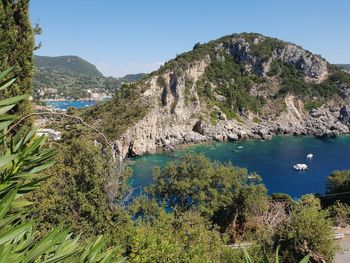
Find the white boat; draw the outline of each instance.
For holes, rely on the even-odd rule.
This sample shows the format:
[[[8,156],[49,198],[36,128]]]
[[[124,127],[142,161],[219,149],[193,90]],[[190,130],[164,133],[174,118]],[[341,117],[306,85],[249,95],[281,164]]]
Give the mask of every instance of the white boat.
[[[293,165],[293,168],[298,171],[304,171],[308,169],[308,166],[305,164],[297,164]]]
[[[310,160],[313,158],[313,153],[312,155],[311,153],[307,155],[307,159]]]
[[[243,146],[239,146],[236,148],[241,149],[243,148]]]

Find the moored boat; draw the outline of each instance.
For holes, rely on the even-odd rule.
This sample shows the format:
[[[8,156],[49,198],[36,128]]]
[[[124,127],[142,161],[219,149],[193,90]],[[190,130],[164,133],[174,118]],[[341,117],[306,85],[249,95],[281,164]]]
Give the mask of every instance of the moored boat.
[[[305,164],[297,164],[293,165],[293,168],[298,171],[304,171],[308,169],[308,166]]]

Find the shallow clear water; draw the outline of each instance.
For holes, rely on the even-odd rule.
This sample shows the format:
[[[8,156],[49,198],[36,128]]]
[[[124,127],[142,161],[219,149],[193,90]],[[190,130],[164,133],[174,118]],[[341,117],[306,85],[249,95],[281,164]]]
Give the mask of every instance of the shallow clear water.
[[[201,153],[214,160],[225,162],[229,161],[233,164],[238,166],[245,167],[251,172],[257,172],[262,178],[270,193],[279,192],[283,192],[297,198],[306,193],[324,193],[325,187],[326,177],[334,170],[350,169],[350,136],[341,136],[336,138],[322,139],[311,137],[276,136],[270,141],[260,141],[256,140],[240,142],[227,142],[193,146],[170,153],[144,156],[135,158],[131,160],[131,167],[133,168],[134,174],[131,182],[132,186],[139,189],[152,183],[152,170],[155,165],[164,166],[167,162],[175,160],[187,153]],[[292,165],[298,163],[306,163],[309,167],[308,171],[299,172],[292,169]],[[310,161],[306,160],[306,155],[311,152],[315,157]]]
[[[91,106],[96,105],[96,101],[86,100],[72,101],[68,101],[45,101],[46,105],[52,108],[62,110],[67,110],[69,107],[82,108]]]

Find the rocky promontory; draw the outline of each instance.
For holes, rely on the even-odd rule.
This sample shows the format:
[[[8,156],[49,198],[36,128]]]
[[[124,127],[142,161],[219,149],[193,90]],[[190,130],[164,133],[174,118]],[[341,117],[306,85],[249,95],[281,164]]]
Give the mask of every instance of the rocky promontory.
[[[135,85],[126,87],[124,93],[130,96],[130,91],[137,95],[137,106],[142,105],[142,109],[146,109],[144,115],[132,121],[125,123],[126,127],[114,142],[116,154],[122,159],[126,157],[151,153],[160,150],[172,150],[176,145],[212,141],[230,141],[252,139],[271,139],[273,135],[283,134],[323,136],[335,136],[349,132],[350,124],[350,106],[349,102],[350,80],[349,74],[330,64],[323,58],[308,51],[294,44],[252,33],[230,35],[205,44],[196,44],[192,51],[182,54],[170,61]],[[106,113],[100,110],[96,118],[96,125],[101,124]],[[119,117],[110,109],[108,122]],[[108,105],[103,107],[108,110]]]

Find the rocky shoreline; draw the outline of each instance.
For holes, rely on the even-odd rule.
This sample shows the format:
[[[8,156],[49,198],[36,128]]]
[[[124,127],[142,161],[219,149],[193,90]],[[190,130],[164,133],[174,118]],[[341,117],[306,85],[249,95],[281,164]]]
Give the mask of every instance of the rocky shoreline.
[[[312,136],[319,137],[335,137],[344,134],[350,133],[350,106],[344,106],[341,108],[338,107],[315,109],[304,115],[292,114],[289,112],[284,113],[274,121],[268,121],[260,123],[256,123],[247,119],[242,122],[235,120],[223,120],[214,126],[206,124],[204,121],[199,120],[194,124],[192,128],[182,129],[180,127],[169,130],[159,137],[152,140],[133,141],[129,146],[128,152],[125,152],[124,158],[146,154],[150,154],[161,151],[167,152],[175,150],[183,146],[203,143],[231,141],[240,141],[253,139],[264,140],[271,140],[273,136],[278,135]],[[118,147],[119,145],[115,144],[116,154],[121,155]]]
[[[294,125],[290,123],[273,122],[261,123],[245,122],[247,123],[242,124],[236,121],[228,121],[220,123],[214,127],[210,127],[200,120],[196,123],[193,129],[182,136],[178,137],[168,137],[159,141],[156,148],[167,151],[176,149],[176,146],[184,144],[192,144],[215,141],[239,141],[253,139],[271,140],[274,135],[287,135],[304,136],[327,137],[335,137],[344,134],[348,134],[350,131],[350,118],[349,120],[350,107],[345,106],[340,109],[339,108],[312,110],[307,118],[300,123],[300,125]]]

